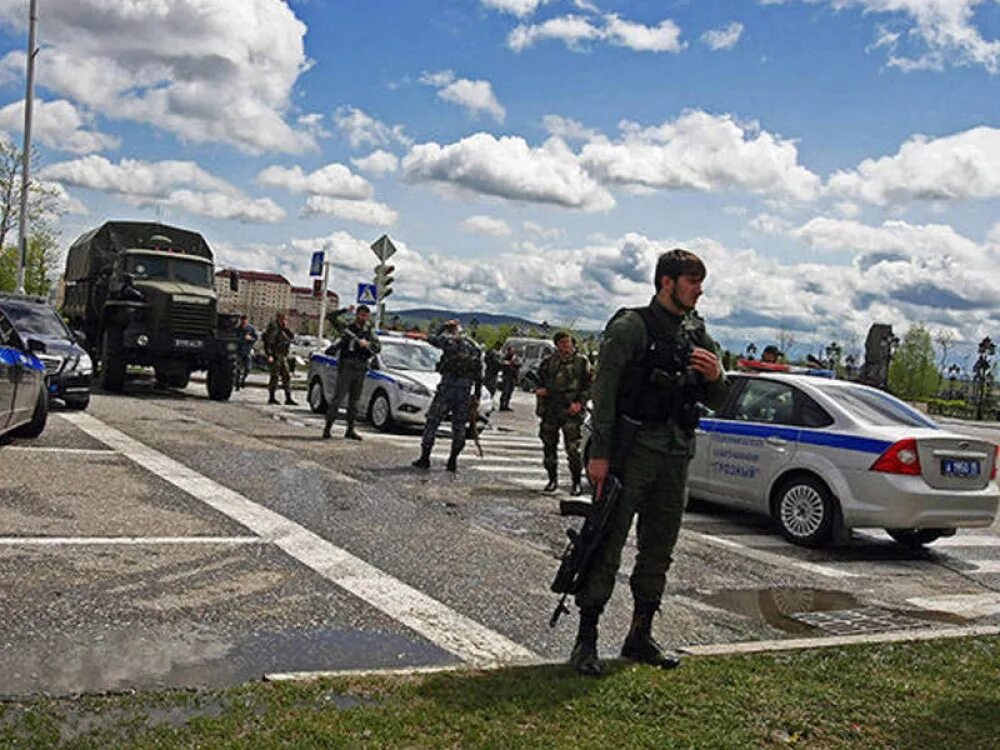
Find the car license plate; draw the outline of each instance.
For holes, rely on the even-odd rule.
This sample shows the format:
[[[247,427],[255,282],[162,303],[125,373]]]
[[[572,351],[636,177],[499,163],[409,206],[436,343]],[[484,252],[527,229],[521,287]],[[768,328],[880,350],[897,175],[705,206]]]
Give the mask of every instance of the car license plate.
[[[199,349],[203,347],[204,341],[179,338],[174,340],[174,344],[176,348],[191,349]]]
[[[943,476],[950,477],[964,478],[977,477],[980,475],[980,462],[976,460],[943,459],[941,462],[941,472]]]

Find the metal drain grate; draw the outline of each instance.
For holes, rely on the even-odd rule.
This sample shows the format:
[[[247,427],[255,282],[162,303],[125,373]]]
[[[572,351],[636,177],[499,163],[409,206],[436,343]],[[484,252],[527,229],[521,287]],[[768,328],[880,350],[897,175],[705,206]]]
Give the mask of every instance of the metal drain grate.
[[[791,618],[833,635],[848,635],[881,632],[905,629],[927,628],[930,622],[878,607],[865,607],[863,608],[813,612],[803,612],[790,614]]]

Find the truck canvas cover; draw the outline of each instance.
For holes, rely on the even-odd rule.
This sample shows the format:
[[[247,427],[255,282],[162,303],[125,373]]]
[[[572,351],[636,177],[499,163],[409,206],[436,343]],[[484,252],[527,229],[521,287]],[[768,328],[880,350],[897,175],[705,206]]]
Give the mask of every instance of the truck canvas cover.
[[[212,253],[202,234],[154,222],[110,221],[80,236],[71,246],[67,254],[66,281],[81,281],[110,272],[115,256],[131,249],[146,248],[153,249],[151,238],[157,235],[167,236],[172,242],[173,249],[179,253],[212,259]]]

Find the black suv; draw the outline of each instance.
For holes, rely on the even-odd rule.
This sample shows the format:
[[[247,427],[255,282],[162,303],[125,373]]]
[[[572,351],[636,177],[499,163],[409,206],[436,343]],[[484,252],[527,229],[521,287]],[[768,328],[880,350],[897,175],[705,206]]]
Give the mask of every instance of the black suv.
[[[70,331],[54,308],[42,298],[0,293],[0,309],[24,342],[35,340],[44,344],[44,352],[36,355],[45,364],[49,397],[61,399],[70,409],[84,409],[89,405],[93,365],[90,357],[77,341],[77,336]]]

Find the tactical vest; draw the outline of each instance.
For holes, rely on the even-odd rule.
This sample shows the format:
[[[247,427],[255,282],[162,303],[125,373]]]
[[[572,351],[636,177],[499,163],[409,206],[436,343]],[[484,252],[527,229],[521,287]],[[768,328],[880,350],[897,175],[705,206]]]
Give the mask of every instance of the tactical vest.
[[[362,338],[366,338],[370,335],[368,329],[362,329],[359,333],[352,325],[347,328],[341,338],[341,343],[339,349],[340,360],[356,360],[365,361],[372,356],[370,350],[357,345],[355,337]],[[350,345],[354,343],[353,347]]]
[[[464,337],[457,337],[454,343],[446,348],[438,364],[438,371],[444,376],[450,376],[458,378],[473,380],[480,378],[482,371],[482,363],[480,350],[477,344]]]
[[[623,371],[618,392],[619,412],[643,424],[655,425],[673,422],[690,434],[697,425],[699,417],[697,403],[707,397],[703,376],[688,368],[691,351],[700,343],[695,332],[679,325],[676,334],[668,330],[659,320],[651,307],[631,308],[643,321],[648,341],[647,348],[642,357],[629,363]],[[629,309],[624,308],[615,314],[615,319]]]

